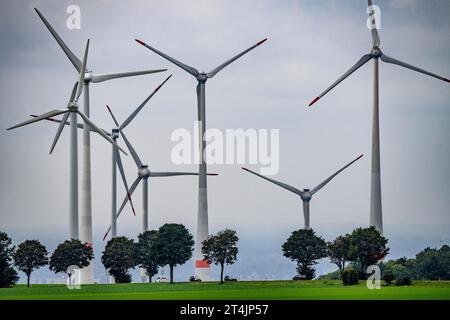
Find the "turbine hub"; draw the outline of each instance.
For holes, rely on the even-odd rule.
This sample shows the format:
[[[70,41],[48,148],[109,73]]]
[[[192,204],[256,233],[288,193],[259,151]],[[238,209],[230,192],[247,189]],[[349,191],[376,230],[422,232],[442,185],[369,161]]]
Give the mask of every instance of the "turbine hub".
[[[378,47],[374,47],[371,52],[371,55],[375,58],[380,58],[382,56],[382,52]]]
[[[206,73],[202,72],[203,73],[199,73],[197,76],[197,80],[201,82],[206,82],[208,78]]]
[[[84,83],[88,83],[91,82],[92,78],[92,71],[86,71],[84,79]]]
[[[68,105],[68,107],[69,111],[74,112],[78,111],[78,103],[75,101],[70,101]]]
[[[138,171],[138,175],[143,178],[151,176],[150,175],[150,170],[149,170],[147,165],[145,165],[141,167]]]
[[[303,189],[303,193],[301,197],[303,201],[304,200],[307,201],[311,200],[312,196],[310,192],[310,189]]]

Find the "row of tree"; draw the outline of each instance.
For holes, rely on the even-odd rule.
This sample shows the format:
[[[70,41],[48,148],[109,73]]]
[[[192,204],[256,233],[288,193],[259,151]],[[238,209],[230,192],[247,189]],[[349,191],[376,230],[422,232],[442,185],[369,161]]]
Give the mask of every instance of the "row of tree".
[[[447,245],[443,245],[440,249],[428,247],[416,254],[415,258],[408,258],[404,257],[394,260],[390,260],[385,263],[381,263],[380,266],[383,273],[383,277],[385,278],[387,274],[392,274],[393,279],[409,278],[417,280],[450,280],[450,247]]]
[[[116,237],[108,241],[102,254],[101,260],[104,266],[114,278],[116,282],[123,283],[131,281],[130,269],[137,267],[143,268],[149,277],[150,283],[153,276],[157,274],[159,267],[168,265],[170,269],[170,282],[173,283],[173,272],[175,266],[185,264],[192,256],[194,243],[193,236],[183,224],[165,224],[157,230],[146,231],[138,236],[138,241],[124,237]],[[18,281],[18,275],[13,266],[27,275],[27,285],[29,286],[32,272],[49,264],[49,269],[56,273],[67,273],[70,281],[72,275],[69,267],[74,266],[81,268],[88,266],[94,257],[92,247],[75,239],[67,240],[58,245],[50,257],[46,248],[37,240],[27,240],[23,242],[16,248],[12,244],[11,240],[6,233],[0,232],[0,287],[10,287]],[[238,238],[235,231],[227,229],[209,237],[203,242],[202,251],[205,261],[221,266],[221,283],[223,283],[223,270],[225,264],[231,264],[236,261],[238,252],[237,244]]]
[[[293,232],[287,240],[282,246],[284,256],[296,262],[298,276],[295,278],[309,280],[315,277],[315,266],[320,259],[325,258],[329,258],[331,262],[337,265],[341,278],[347,263],[352,263],[357,269],[361,279],[366,279],[366,270],[368,266],[376,264],[388,254],[389,250],[387,246],[387,241],[374,226],[366,228],[360,228],[354,229],[352,233],[341,236],[330,242],[326,242],[323,238],[319,236],[311,229],[301,229]]]
[[[101,259],[103,264],[115,278],[116,282],[131,282],[131,277],[128,271],[138,266],[145,270],[151,283],[153,276],[157,274],[159,267],[168,265],[170,270],[170,283],[173,283],[174,275],[174,267],[184,264],[191,258],[194,244],[193,237],[188,230],[182,224],[165,224],[157,230],[147,231],[139,235],[136,243],[131,239],[124,237],[117,237],[110,240],[106,246]],[[237,243],[239,240],[234,230],[227,229],[209,237],[202,244],[202,252],[206,262],[221,265],[220,282],[223,283],[223,272],[225,264],[232,264],[236,261],[238,252]]]

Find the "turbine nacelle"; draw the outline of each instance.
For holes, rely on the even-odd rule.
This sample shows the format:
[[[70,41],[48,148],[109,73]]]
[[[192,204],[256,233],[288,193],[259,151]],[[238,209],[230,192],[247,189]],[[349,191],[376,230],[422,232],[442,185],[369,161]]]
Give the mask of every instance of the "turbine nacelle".
[[[138,176],[142,178],[146,178],[150,177],[150,170],[148,169],[148,165],[144,165],[140,168],[139,168],[138,172]]]
[[[117,129],[112,129],[112,132],[111,137],[114,139],[118,139],[119,137],[119,129],[115,128]]]

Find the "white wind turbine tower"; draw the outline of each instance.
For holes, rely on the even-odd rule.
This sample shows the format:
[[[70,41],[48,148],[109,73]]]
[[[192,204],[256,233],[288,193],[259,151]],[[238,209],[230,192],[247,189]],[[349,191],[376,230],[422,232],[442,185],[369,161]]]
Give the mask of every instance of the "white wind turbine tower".
[[[92,244],[92,209],[91,186],[91,167],[90,144],[90,131],[88,126],[85,126],[83,132],[82,173],[81,202],[80,234],[80,240]],[[84,87],[84,100],[83,111],[86,116],[90,118],[89,89],[90,82],[96,83],[118,78],[142,75],[166,71],[166,69],[159,70],[150,70],[108,74],[95,74],[90,70],[86,70],[85,78],[83,83]],[[81,68],[81,62],[69,48],[43,15],[35,7],[35,10],[43,22],[55,39],[77,71],[80,72]],[[93,269],[92,264],[83,269],[81,276],[81,282],[85,284],[89,283],[93,283]]]
[[[256,44],[238,54],[229,60],[220,65],[208,73],[200,72],[195,68],[185,64],[148,45],[140,40],[136,39],[137,42],[186,71],[197,79],[198,83],[196,91],[197,93],[198,111],[199,131],[201,139],[199,143],[199,156],[200,160],[199,169],[198,212],[197,229],[197,233],[195,245],[195,275],[204,280],[209,280],[210,268],[209,264],[203,260],[203,256],[201,252],[202,242],[208,238],[208,215],[207,192],[207,172],[206,163],[203,157],[203,151],[207,145],[204,139],[204,134],[206,129],[205,100],[206,81],[214,76],[220,71],[236,60],[266,41],[267,39],[260,41]]]
[[[83,113],[78,109],[78,100],[82,92],[84,79],[89,46],[89,39],[87,43],[83,61],[80,69],[79,80],[74,86],[72,92],[69,102],[66,110],[53,110],[35,117],[31,119],[9,128],[6,130],[9,130],[27,125],[38,121],[45,120],[54,116],[63,115],[55,137],[50,150],[51,155],[70,115],[70,128],[71,132],[70,151],[70,188],[69,223],[70,227],[69,238],[78,239],[78,147],[77,128],[78,126],[77,115],[80,115],[86,126],[97,133],[109,142],[115,147],[123,151],[105,132],[98,127]]]
[[[145,104],[144,102],[139,108],[135,110],[131,116],[119,127],[119,132],[128,148],[134,160],[138,170],[136,179],[133,183],[123,201],[113,222],[115,224],[122,211],[136,189],[142,179],[142,208],[143,212],[142,219],[142,232],[148,231],[148,178],[193,175],[198,175],[198,173],[186,172],[155,172],[149,170],[148,165],[144,165],[133,147],[125,135],[123,130],[140,110],[142,109]],[[145,270],[141,269],[141,282],[147,282],[147,277]],[[109,106],[108,109],[116,125],[119,125]],[[103,240],[107,237],[113,226],[110,226],[104,235]],[[216,174],[207,174],[210,175],[218,175]]]
[[[373,95],[372,151],[371,180],[370,222],[370,226],[375,226],[381,233],[383,232],[382,213],[381,187],[380,168],[380,152],[379,129],[379,67],[379,59],[387,63],[394,64],[450,83],[448,79],[398,60],[385,55],[380,48],[380,38],[377,29],[375,14],[372,4],[372,0],[368,0],[369,14],[371,20],[372,44],[372,49],[370,53],[362,56],[360,60],[343,75],[309,104],[311,106],[355,71],[372,59],[374,59],[374,72]]]
[[[322,182],[311,190],[307,189],[300,190],[294,187],[267,177],[246,168],[242,168],[242,169],[260,177],[279,186],[300,196],[303,202],[304,224],[305,229],[310,229],[310,201],[315,193],[316,193],[332,180],[337,175],[355,162],[360,159],[364,155],[361,155],[340,169]]]

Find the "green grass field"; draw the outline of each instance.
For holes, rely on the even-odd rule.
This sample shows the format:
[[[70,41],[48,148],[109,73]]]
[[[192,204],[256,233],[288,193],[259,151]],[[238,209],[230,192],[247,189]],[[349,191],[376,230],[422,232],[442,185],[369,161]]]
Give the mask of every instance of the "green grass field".
[[[69,300],[73,299],[92,300],[140,300],[144,299],[157,300],[241,300],[246,299],[253,300],[341,300],[373,300],[450,300],[450,281],[415,281],[412,286],[398,287],[393,286],[383,287],[379,290],[368,290],[365,283],[355,286],[343,287],[339,281],[323,280],[315,281],[271,281],[226,283],[222,285],[215,283],[177,283],[173,284],[163,283],[141,284],[90,285],[82,286],[80,290],[69,290],[63,285],[34,285],[28,289],[25,285],[18,285],[12,288],[0,289],[0,300],[23,299]]]

